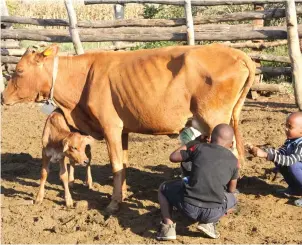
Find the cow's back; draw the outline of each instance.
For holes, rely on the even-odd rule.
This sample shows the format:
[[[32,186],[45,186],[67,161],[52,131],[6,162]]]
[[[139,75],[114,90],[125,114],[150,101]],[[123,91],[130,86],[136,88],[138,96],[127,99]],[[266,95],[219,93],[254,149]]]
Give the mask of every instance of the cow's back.
[[[143,50],[132,52],[124,52],[112,54],[112,68],[108,70],[111,93],[113,98],[114,107],[122,120],[126,131],[134,132],[159,134],[172,133],[178,133],[185,123],[188,117],[194,115],[194,101],[202,101],[207,111],[213,109],[214,114],[216,109],[221,110],[220,106],[233,108],[235,101],[239,96],[239,92],[244,85],[245,80],[240,84],[234,84],[234,77],[241,76],[248,76],[248,71],[241,57],[246,55],[240,51],[229,48],[223,45],[213,44],[214,45],[198,46],[173,47],[151,50]],[[230,109],[226,112],[229,116]]]

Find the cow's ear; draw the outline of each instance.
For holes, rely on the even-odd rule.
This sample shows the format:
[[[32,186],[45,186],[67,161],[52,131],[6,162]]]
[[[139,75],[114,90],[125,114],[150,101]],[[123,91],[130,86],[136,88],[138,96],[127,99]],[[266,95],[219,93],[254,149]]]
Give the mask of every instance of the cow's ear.
[[[45,57],[52,56],[56,56],[59,50],[59,46],[58,48],[57,44],[53,44],[47,48],[42,52],[40,53]]]
[[[66,152],[68,150],[69,144],[68,139],[66,138],[64,139],[63,140],[63,152]]]

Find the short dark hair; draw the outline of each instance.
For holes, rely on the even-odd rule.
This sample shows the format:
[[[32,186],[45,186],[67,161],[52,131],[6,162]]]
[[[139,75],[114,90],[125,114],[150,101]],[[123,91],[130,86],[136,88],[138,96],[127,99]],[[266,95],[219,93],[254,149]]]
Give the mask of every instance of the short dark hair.
[[[232,127],[230,125],[222,123],[223,124],[218,124],[213,130],[211,136],[211,143],[226,144],[232,143],[234,135],[234,131]]]

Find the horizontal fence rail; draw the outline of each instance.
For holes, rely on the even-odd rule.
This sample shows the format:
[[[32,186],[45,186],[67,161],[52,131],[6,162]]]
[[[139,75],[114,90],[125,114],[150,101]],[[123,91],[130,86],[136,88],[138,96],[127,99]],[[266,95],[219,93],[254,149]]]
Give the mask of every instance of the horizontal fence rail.
[[[186,25],[186,18],[180,18],[178,19],[130,19],[99,21],[78,21],[77,26],[83,28],[100,28],[133,27],[166,27],[179,26]],[[277,8],[279,9],[272,9],[261,11],[242,12],[221,14],[222,15],[205,16],[197,17],[193,18],[194,25],[214,23],[232,21],[240,21],[260,19],[268,20],[276,18],[280,18],[285,17],[285,9]],[[26,24],[44,26],[69,26],[69,21],[64,19],[50,19],[30,18],[14,16],[1,16],[1,23],[9,23]],[[297,6],[297,15],[302,15],[302,6]]]
[[[250,53],[251,54],[247,54],[253,59],[256,59],[266,61],[271,61],[275,62],[286,63],[290,64],[290,58],[285,56],[278,56],[266,54]],[[26,49],[1,49],[1,56],[6,56],[15,57],[11,59],[17,61],[18,57],[20,57],[25,53]],[[99,50],[87,50],[88,53],[93,51],[96,52],[101,51]],[[2,60],[3,63],[9,63],[6,58],[6,60]],[[17,59],[14,58],[17,57]],[[105,51],[107,50],[102,50]],[[16,62],[11,62],[14,63]]]
[[[137,28],[131,27],[92,29],[80,29],[79,33],[82,42],[120,41],[138,41],[142,42],[155,41],[186,41],[186,26],[179,26],[181,27],[144,28],[146,27]],[[210,25],[199,25],[195,27],[195,41],[225,41],[271,39],[287,39],[287,30],[285,26],[255,27],[251,25],[247,25],[243,24],[239,25],[222,25],[208,24]],[[54,30],[38,29],[34,30],[24,29],[4,29],[1,33],[1,39],[29,40],[53,42],[72,42],[68,30]],[[298,29],[299,37],[302,38],[302,25],[298,25]]]
[[[284,3],[287,1],[281,0],[191,0],[191,5],[200,6],[207,6],[228,5],[233,5],[252,4],[257,4],[280,3]],[[120,4],[135,3],[146,4],[144,3],[156,4],[177,5],[184,5],[185,1],[183,0],[84,0],[84,4],[86,5],[95,4]],[[295,0],[296,3],[301,3],[302,1],[302,0]]]
[[[290,75],[291,73],[291,67],[258,67],[256,70],[256,74],[262,74],[264,73],[272,76],[276,76],[284,74],[285,75]],[[10,56],[2,56],[1,58],[1,62],[5,64],[17,64],[21,58],[22,57]]]

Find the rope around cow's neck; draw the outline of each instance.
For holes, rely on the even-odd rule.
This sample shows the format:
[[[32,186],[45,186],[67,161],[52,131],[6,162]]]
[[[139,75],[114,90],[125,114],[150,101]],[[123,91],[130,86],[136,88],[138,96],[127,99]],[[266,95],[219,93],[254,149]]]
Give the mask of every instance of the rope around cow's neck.
[[[55,101],[54,103],[53,98],[54,88],[55,84],[58,71],[58,66],[59,60],[58,56],[55,56],[54,59],[53,69],[52,76],[52,84],[50,92],[50,96],[48,102],[54,105],[55,105]]]

